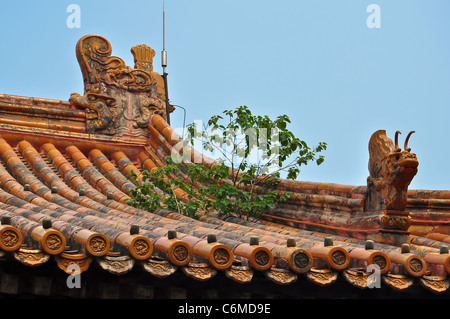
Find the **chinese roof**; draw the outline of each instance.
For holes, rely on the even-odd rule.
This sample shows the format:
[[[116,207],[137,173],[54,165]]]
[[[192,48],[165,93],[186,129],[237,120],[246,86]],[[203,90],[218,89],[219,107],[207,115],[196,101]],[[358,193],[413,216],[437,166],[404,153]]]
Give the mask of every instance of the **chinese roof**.
[[[419,160],[408,145],[412,132],[405,139],[403,147],[399,145],[399,131],[393,141],[384,130],[375,131],[368,143],[369,156],[367,184],[358,185],[281,180],[275,189],[280,192],[289,191],[293,196],[259,218],[245,219],[230,216],[224,217],[214,212],[201,212],[196,220],[169,210],[144,211],[126,204],[135,185],[129,175],[165,165],[166,156],[181,151],[177,146],[180,140],[167,120],[175,108],[167,103],[163,77],[153,70],[154,50],[143,44],[131,48],[136,65],[130,68],[119,58],[111,55],[111,44],[102,36],[88,35],[81,38],[76,45],[76,54],[84,79],[84,93],[71,93],[68,101],[0,94],[0,258],[32,268],[54,261],[64,274],[88,273],[95,263],[105,272],[119,277],[138,270],[165,281],[176,274],[204,283],[221,273],[229,280],[241,285],[251,284],[255,276],[263,275],[264,280],[278,284],[283,289],[304,278],[324,291],[331,288],[339,279],[354,287],[367,290],[373,285],[374,271],[378,271],[382,284],[395,291],[404,291],[419,286],[426,291],[445,295],[449,290],[450,256],[449,251],[450,191],[407,189],[417,171]]]

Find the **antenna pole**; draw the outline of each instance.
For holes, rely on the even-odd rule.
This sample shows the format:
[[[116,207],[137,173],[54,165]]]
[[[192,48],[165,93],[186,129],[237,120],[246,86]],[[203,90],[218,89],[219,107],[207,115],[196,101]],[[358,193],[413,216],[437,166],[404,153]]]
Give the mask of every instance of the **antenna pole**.
[[[167,75],[166,71],[167,63],[167,52],[165,49],[165,6],[163,1],[163,49],[161,53],[161,60],[163,71],[164,84],[165,88],[166,108],[166,120],[169,125],[170,125],[170,109],[168,93]]]

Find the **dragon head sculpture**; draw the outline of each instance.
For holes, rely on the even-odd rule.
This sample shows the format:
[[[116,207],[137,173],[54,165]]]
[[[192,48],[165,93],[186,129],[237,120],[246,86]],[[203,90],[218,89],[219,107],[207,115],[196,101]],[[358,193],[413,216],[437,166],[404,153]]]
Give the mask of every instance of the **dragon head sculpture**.
[[[403,151],[398,144],[398,136],[402,133],[398,130],[395,134],[395,144],[391,139],[387,137],[385,130],[379,130],[373,134],[369,142],[369,171],[370,175],[367,179],[367,199],[365,205],[367,211],[393,210],[402,211],[406,210],[407,200],[407,190],[410,183],[417,173],[419,163],[415,154],[408,148],[408,144],[410,137],[415,131],[411,131],[406,137]]]

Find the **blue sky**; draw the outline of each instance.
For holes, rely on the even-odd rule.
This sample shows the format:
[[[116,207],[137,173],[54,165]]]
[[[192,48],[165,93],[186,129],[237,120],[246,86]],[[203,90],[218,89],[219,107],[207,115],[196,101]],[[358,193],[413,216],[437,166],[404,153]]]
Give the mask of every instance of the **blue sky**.
[[[254,113],[273,117],[286,113],[292,120],[290,129],[311,146],[323,141],[328,143],[325,162],[320,166],[310,164],[302,169],[299,180],[365,185],[368,174],[368,142],[372,133],[383,128],[393,140],[396,129],[402,131],[401,144],[409,131],[416,130],[409,143],[419,160],[419,170],[410,187],[424,189],[450,189],[450,147],[448,125],[450,114],[450,19],[450,0],[323,0],[317,1],[295,0],[226,0],[166,0],[166,49],[168,53],[169,94],[171,102],[187,109],[186,124],[198,120],[206,121],[210,116],[246,104]],[[85,34],[101,34],[111,42],[114,55],[122,58],[130,66],[134,65],[130,47],[144,42],[156,50],[154,67],[161,74],[160,55],[162,48],[162,14],[163,0],[127,1],[44,0],[40,1],[1,1],[0,6],[0,93],[67,100],[72,92],[83,93],[82,77],[75,55],[75,44]],[[365,22],[371,13],[365,10],[371,4],[377,4],[381,11],[381,28],[369,28]],[[70,14],[66,9],[71,4],[77,4],[81,11],[81,28],[68,28],[66,21]],[[173,128],[183,127],[184,111],[179,109],[170,117]]]

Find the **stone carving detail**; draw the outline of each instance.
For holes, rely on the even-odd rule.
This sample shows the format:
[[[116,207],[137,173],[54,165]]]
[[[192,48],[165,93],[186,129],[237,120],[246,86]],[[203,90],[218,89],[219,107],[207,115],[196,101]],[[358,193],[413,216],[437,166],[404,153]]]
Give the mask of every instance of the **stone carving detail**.
[[[152,256],[152,257],[146,260],[141,262],[142,267],[148,272],[154,276],[158,278],[165,278],[169,276],[175,272],[178,268],[172,264],[165,260],[158,259],[157,257]]]
[[[329,285],[333,283],[337,280],[338,274],[337,272],[327,269],[323,269],[311,268],[306,274],[306,278],[311,281],[321,286],[325,286]]]
[[[75,264],[80,271],[80,273],[86,271],[89,267],[90,263],[92,262],[92,258],[82,254],[75,254],[63,253],[60,255],[55,256],[55,259],[59,268],[65,272],[69,274],[72,274],[72,268],[71,270],[70,266]]]
[[[47,248],[51,251],[55,251],[55,252],[60,250],[63,244],[61,237],[55,234],[52,234],[48,235],[45,241],[45,244]]]
[[[14,231],[10,230],[5,230],[1,235],[0,242],[6,247],[10,248],[16,246],[20,240],[18,235]]]
[[[105,240],[105,239],[100,236],[94,236],[89,242],[89,246],[91,250],[97,253],[102,253],[106,250],[108,246],[106,241]]]
[[[106,95],[98,94],[98,90],[94,89],[92,93],[88,93],[84,96],[82,96],[77,93],[72,93],[69,100],[72,104],[86,109],[87,127],[87,132],[90,133],[100,132],[106,134],[114,134],[115,132],[114,126],[112,125],[117,117],[117,113],[114,107],[115,105],[115,99]]]
[[[145,240],[144,240],[139,239],[135,241],[133,245],[133,249],[138,256],[144,256],[148,254],[151,248]]]
[[[298,280],[298,275],[286,269],[274,268],[269,269],[271,270],[265,271],[265,276],[270,280],[278,284],[287,285],[285,284],[290,284]]]
[[[263,266],[267,265],[267,264],[269,261],[269,255],[264,251],[258,251],[255,255],[255,261],[258,265]]]
[[[76,107],[86,109],[87,121],[87,132],[117,136],[144,137],[149,135],[147,128],[150,116],[156,113],[166,119],[166,109],[164,83],[162,76],[153,71],[153,58],[156,52],[144,43],[131,48],[135,64],[134,68],[127,66],[123,60],[115,56],[111,56],[112,48],[108,40],[98,35],[86,35],[79,40],[76,47],[77,58],[80,66],[84,81],[84,96],[73,92],[69,100]]]
[[[232,265],[231,267],[225,270],[225,273],[226,277],[231,279],[239,283],[247,283],[251,281],[253,277],[254,273],[252,269],[251,269],[247,266],[240,266]]]
[[[332,253],[332,261],[337,265],[343,265],[346,261],[347,259],[345,255],[342,251],[338,250]]]
[[[449,288],[449,282],[446,278],[437,276],[430,276],[426,275],[419,279],[421,280],[420,281],[421,285],[426,288],[435,293],[442,293],[446,292]]]
[[[31,249],[25,248],[21,248],[13,254],[15,259],[19,261],[23,264],[27,266],[36,266],[41,265],[48,261],[50,257],[50,255],[46,254],[40,250]]]
[[[214,251],[213,257],[216,263],[220,265],[224,265],[228,263],[230,259],[230,257],[229,253],[225,249],[219,248]]]
[[[382,282],[387,285],[396,290],[400,290],[401,291],[406,289],[410,287],[414,283],[414,279],[411,278],[403,275],[397,275],[388,273],[384,276],[382,276]]]
[[[296,266],[301,269],[309,267],[311,265],[311,261],[308,255],[304,253],[297,253],[299,254],[295,254],[294,261]]]
[[[214,277],[217,273],[217,271],[209,266],[208,264],[204,263],[196,263],[192,262],[188,264],[188,265],[181,268],[183,272],[183,273],[192,278],[201,281],[205,281],[210,279]]]
[[[410,269],[415,272],[418,273],[420,273],[421,272],[423,268],[423,264],[422,263],[419,259],[415,258],[412,258],[410,262]]]
[[[380,255],[378,255],[374,257],[372,261],[373,263],[374,264],[379,266],[381,268],[379,269],[384,269],[386,267],[387,263],[386,259],[382,256]]]
[[[148,97],[142,97],[139,112],[140,110],[140,115],[136,117],[133,125],[136,129],[136,127],[147,128],[150,118],[152,114],[157,114],[165,117],[165,103],[160,100],[154,98]]]
[[[177,261],[182,262],[186,260],[189,256],[189,252],[187,248],[185,246],[181,245],[177,245],[173,250],[173,255]]]
[[[395,215],[395,211],[385,211],[383,215],[379,216],[381,217],[381,225],[383,229],[393,229],[408,230],[408,229],[411,224],[412,219],[409,215],[404,213],[405,212],[398,212]]]
[[[342,272],[343,276],[346,280],[346,281],[355,286],[359,288],[366,288],[370,285],[375,284],[375,279],[369,276],[372,274],[364,271],[363,271],[351,269],[347,269]]]
[[[134,259],[129,256],[106,256],[103,258],[98,258],[97,261],[100,266],[105,270],[109,271],[109,272],[117,275],[121,275],[129,272],[133,267],[135,263],[135,259]]]
[[[153,72],[153,59],[155,55],[155,50],[144,44],[140,44],[131,48],[131,51],[134,57],[135,67],[134,65],[135,69],[137,69],[144,70],[149,72]]]
[[[366,207],[367,211],[395,210],[402,211],[406,210],[407,200],[407,190],[410,183],[417,172],[419,163],[416,156],[408,146],[408,142],[411,135],[414,131],[410,132],[406,138],[403,151],[398,145],[398,140],[399,130],[395,135],[395,144],[386,134],[385,130],[379,130],[373,134],[369,142],[369,169],[370,175],[367,180],[368,188]]]

